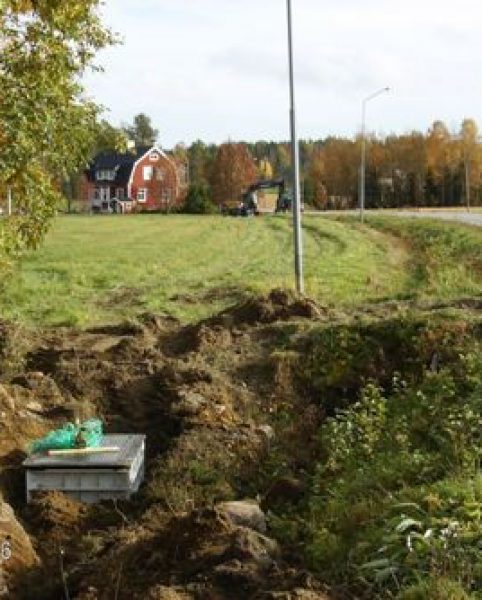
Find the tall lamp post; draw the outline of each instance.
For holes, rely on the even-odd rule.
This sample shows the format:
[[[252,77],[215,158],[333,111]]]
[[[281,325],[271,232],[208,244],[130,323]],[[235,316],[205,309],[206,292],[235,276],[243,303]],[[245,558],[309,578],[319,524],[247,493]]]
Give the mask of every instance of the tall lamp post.
[[[363,99],[362,104],[362,121],[361,142],[362,146],[361,151],[361,159],[359,183],[359,200],[360,220],[363,224],[364,219],[365,201],[365,194],[366,186],[365,182],[366,160],[366,106],[369,101],[390,90],[389,86],[380,89]]]
[[[304,291],[303,270],[303,256],[301,222],[300,187],[299,146],[296,127],[294,78],[293,44],[292,15],[291,0],[287,0],[288,36],[289,64],[290,94],[290,114],[291,136],[292,172],[293,206],[294,246],[296,289],[301,295]]]

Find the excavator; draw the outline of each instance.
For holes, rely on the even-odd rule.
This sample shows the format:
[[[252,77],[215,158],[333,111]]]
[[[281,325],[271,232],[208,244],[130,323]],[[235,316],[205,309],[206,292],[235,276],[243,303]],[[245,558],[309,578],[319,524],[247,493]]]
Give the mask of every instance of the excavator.
[[[235,207],[224,205],[222,211],[224,215],[241,216],[250,216],[259,214],[257,192],[261,190],[276,188],[278,189],[278,194],[276,204],[275,212],[287,212],[291,210],[292,204],[291,198],[286,189],[285,180],[281,178],[261,180],[249,186],[243,194],[240,202]]]
[[[255,212],[257,212],[257,191],[267,189],[278,188],[278,194],[275,212],[285,212],[291,209],[291,202],[286,192],[285,180],[282,178],[274,178],[276,179],[261,180],[251,185],[247,190],[243,196],[243,201],[247,206],[248,210],[250,209]]]

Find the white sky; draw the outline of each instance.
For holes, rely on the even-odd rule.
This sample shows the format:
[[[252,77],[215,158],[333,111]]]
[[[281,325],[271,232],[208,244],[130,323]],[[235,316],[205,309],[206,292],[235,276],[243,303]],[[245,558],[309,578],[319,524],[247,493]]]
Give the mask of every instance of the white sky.
[[[289,104],[286,14],[286,0],[106,0],[104,10],[106,23],[123,37],[125,44],[102,52],[98,61],[105,69],[105,73],[87,76],[86,81],[88,93],[110,110],[106,116],[112,123],[129,122],[139,112],[146,112],[160,131],[160,143],[167,148],[182,140],[187,143],[199,138],[207,142],[221,142],[226,140],[289,139]],[[413,129],[426,130],[433,120],[440,118],[455,130],[464,117],[473,117],[482,125],[482,1],[471,0],[293,0],[295,38],[298,127],[301,138],[320,138],[330,134],[353,136],[360,126],[361,99],[384,85],[394,90],[368,103],[368,128],[379,133],[402,132]]]

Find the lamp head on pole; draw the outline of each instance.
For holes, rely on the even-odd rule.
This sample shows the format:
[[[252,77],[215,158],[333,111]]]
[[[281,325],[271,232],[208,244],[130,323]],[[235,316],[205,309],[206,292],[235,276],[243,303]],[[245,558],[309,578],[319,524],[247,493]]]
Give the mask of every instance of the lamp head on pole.
[[[363,103],[365,103],[384,93],[388,92],[392,89],[388,86],[382,88],[371,94],[365,98],[364,97]]]
[[[362,104],[362,119],[361,142],[361,149],[360,182],[359,196],[360,214],[360,221],[364,223],[365,197],[365,185],[366,153],[366,137],[365,133],[366,127],[365,121],[366,115],[366,108],[367,102],[377,97],[382,94],[390,91],[390,87],[387,86],[380,89],[363,99]]]

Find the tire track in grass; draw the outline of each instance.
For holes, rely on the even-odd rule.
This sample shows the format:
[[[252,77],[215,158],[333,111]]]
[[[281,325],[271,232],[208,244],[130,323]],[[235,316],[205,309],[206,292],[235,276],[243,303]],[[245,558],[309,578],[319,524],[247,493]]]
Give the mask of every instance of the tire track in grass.
[[[198,313],[205,315],[229,305],[229,300],[243,298],[256,287],[248,278],[249,272],[256,265],[255,274],[264,261],[263,248],[267,243],[266,230],[258,222],[253,220],[225,218],[217,221],[212,225],[217,235],[212,238],[212,229],[209,234],[212,248],[212,259],[206,264],[205,271],[202,275],[202,281],[193,281],[191,276],[186,277],[186,289],[191,291],[194,295],[191,301],[198,304]],[[209,298],[210,302],[208,307],[202,305],[205,298]]]
[[[180,216],[136,216],[129,217],[63,217],[59,219],[42,248],[21,263],[14,284],[7,287],[0,304],[6,317],[14,315],[31,322],[80,324],[87,325],[99,322],[112,322],[131,317],[142,311],[169,312],[185,321],[204,317],[251,292],[266,292],[273,287],[293,288],[294,278],[292,221],[289,215],[269,215],[254,219]],[[338,304],[371,301],[393,290],[385,283],[393,271],[384,267],[383,241],[375,243],[373,235],[338,221],[305,216],[303,231],[305,246],[305,269],[307,294],[319,300]],[[378,269],[385,275],[382,282],[386,289],[377,292],[366,283],[367,276]],[[47,273],[59,273],[58,277],[49,277]],[[369,262],[365,265],[365,255],[369,255]]]
[[[276,287],[288,287],[290,257],[289,250],[290,245],[289,228],[289,221],[281,216],[267,215],[259,218],[260,224],[264,230],[262,247],[260,248],[261,252],[251,266],[253,271],[255,266],[259,267],[257,277],[260,283],[259,286],[263,291]]]
[[[374,239],[370,229],[332,219],[314,218],[304,225],[313,235],[326,260],[318,268],[317,261],[308,262],[307,274],[309,285],[315,295],[322,298],[328,295],[330,300],[339,303],[352,305],[365,302],[376,302],[401,289],[404,270],[404,265],[400,265],[398,259],[393,261],[390,251],[390,240],[383,238]]]

